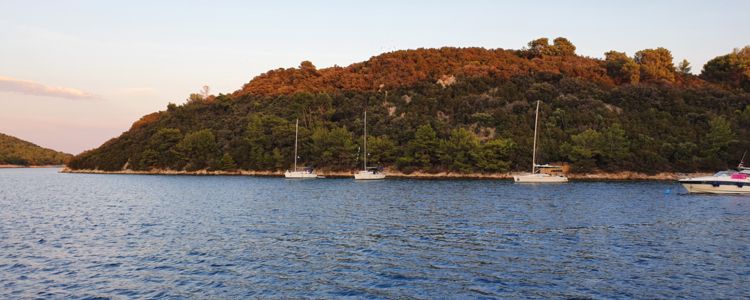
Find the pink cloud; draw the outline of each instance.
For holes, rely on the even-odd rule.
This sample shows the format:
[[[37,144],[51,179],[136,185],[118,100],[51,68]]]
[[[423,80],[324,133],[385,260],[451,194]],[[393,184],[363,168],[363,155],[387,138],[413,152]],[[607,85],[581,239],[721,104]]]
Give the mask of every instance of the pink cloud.
[[[100,97],[77,89],[64,87],[54,87],[45,85],[37,82],[0,76],[0,92],[12,92],[30,95],[63,98],[77,100],[89,100],[100,99]]]

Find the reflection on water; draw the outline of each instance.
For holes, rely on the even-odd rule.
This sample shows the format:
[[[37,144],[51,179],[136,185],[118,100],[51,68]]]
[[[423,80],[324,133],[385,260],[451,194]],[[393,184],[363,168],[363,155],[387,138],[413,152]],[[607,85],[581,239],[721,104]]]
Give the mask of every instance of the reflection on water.
[[[363,183],[347,179],[293,181],[274,178],[59,174],[53,169],[0,169],[0,294],[11,298],[52,297],[289,298],[326,298],[346,296],[371,298],[518,297],[564,298],[568,297],[617,298],[750,298],[750,197],[680,195],[677,184],[666,182],[584,182],[555,185],[515,185],[508,181],[442,181],[390,180]]]

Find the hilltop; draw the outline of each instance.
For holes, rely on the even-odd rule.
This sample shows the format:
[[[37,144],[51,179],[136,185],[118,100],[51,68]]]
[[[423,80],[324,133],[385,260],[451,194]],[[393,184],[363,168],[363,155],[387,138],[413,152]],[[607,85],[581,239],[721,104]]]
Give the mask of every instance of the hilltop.
[[[564,38],[557,38],[551,46],[546,38],[542,38],[529,43],[530,48],[522,50],[447,47],[436,49],[401,50],[374,56],[367,61],[344,67],[317,69],[311,61],[303,61],[298,68],[278,69],[269,71],[256,77],[233,94],[234,96],[291,94],[300,92],[327,93],[338,91],[374,91],[384,87],[388,89],[408,87],[423,82],[434,82],[448,78],[492,77],[508,80],[514,77],[537,74],[579,78],[595,84],[607,86],[644,81],[655,82],[664,81],[680,85],[704,85],[700,79],[676,71],[673,66],[668,66],[661,60],[671,60],[671,56],[665,48],[646,49],[639,55],[642,65],[622,53],[613,51],[608,53],[605,61],[575,55],[575,46]]]
[[[388,52],[349,66],[318,69],[307,60],[297,68],[271,70],[256,77],[232,94],[192,94],[184,105],[170,104],[166,110],[144,116],[122,135],[71,159],[68,168],[109,171],[134,170],[235,170],[268,171],[288,169],[293,159],[294,119],[300,118],[300,159],[305,164],[329,170],[350,170],[356,168],[361,157],[362,110],[368,106],[369,161],[405,172],[499,173],[529,168],[535,100],[542,101],[540,151],[542,161],[569,163],[574,172],[608,171],[665,172],[711,171],[733,165],[750,143],[750,48],[739,49],[709,61],[697,77],[686,60],[675,66],[671,52],[665,48],[644,49],[632,55],[610,50],[603,60],[575,55],[575,46],[565,38],[557,38],[551,43],[545,38],[531,41],[527,48],[517,50],[470,48],[417,49]]]
[[[62,165],[70,159],[72,155],[65,153],[41,147],[34,144],[9,135],[0,133],[0,165],[38,166],[39,165]]]

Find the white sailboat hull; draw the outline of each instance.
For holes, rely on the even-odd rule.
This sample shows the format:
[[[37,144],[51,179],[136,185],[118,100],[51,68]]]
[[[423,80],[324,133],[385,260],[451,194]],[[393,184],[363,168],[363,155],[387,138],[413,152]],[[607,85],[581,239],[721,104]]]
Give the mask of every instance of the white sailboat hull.
[[[381,173],[376,173],[369,171],[360,171],[354,175],[355,180],[381,180],[386,178],[385,174]]]
[[[526,174],[524,175],[518,175],[514,176],[514,182],[519,183],[564,183],[568,182],[568,178],[564,176],[555,176],[547,174]]]
[[[286,171],[284,175],[286,179],[313,179],[317,178],[317,174],[311,172],[301,171]]]

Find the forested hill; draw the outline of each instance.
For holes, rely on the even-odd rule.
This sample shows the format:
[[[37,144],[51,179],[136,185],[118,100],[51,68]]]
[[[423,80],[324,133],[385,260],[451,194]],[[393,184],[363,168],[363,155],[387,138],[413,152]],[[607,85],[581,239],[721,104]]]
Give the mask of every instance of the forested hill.
[[[42,165],[62,165],[73,155],[41,147],[29,142],[7,135],[0,133],[0,165],[21,165],[25,166]]]
[[[650,173],[666,171],[711,171],[735,165],[745,149],[750,150],[750,46],[710,60],[698,76],[692,74],[690,63],[684,60],[675,65],[670,51],[663,48],[645,49],[631,56],[614,50],[604,54],[604,59],[577,56],[574,45],[562,37],[550,43],[547,39],[537,39],[521,50],[470,48],[419,49],[389,52],[349,66],[318,69],[306,60],[297,68],[273,70],[258,76],[232,94],[192,94],[184,105],[169,104],[167,110],[148,115],[135,122],[130,130],[96,148],[74,157],[68,165],[71,169],[132,170],[166,169],[181,170],[220,169],[281,170],[290,168],[293,160],[294,120],[300,118],[300,160],[307,165],[330,170],[356,169],[361,159],[362,112],[367,104],[369,162],[405,171],[501,172],[527,169],[530,164],[535,102],[541,100],[540,161],[570,163],[574,171],[637,171]]]

